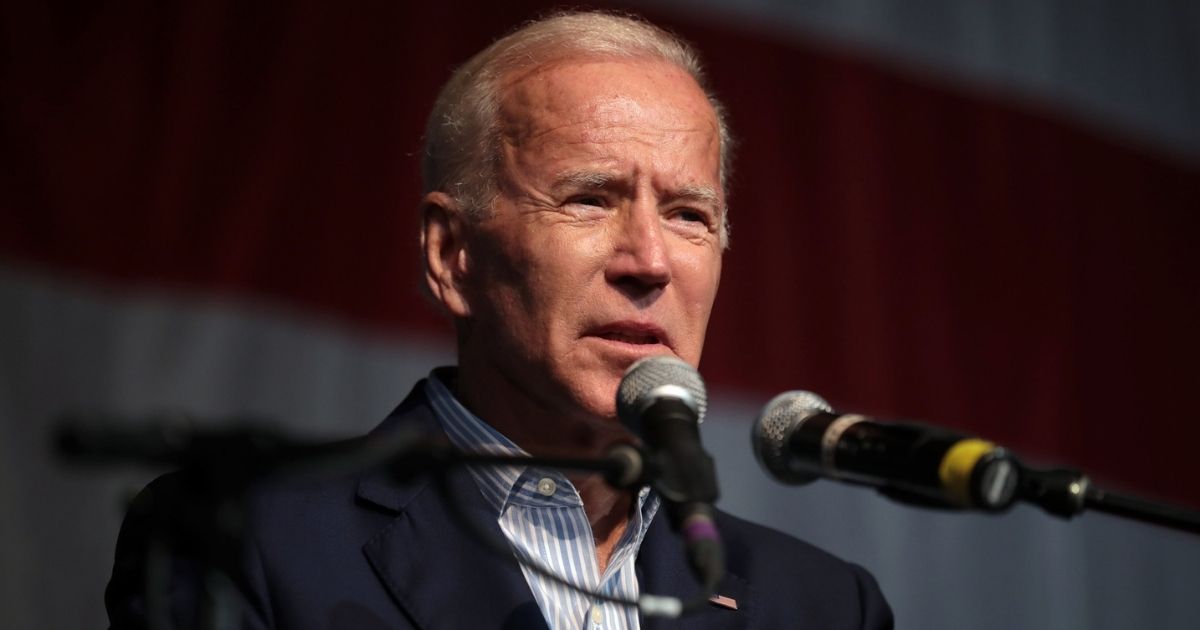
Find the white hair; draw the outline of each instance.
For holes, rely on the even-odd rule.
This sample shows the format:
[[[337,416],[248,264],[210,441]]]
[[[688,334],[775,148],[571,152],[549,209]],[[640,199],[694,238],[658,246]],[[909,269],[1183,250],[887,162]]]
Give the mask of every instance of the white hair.
[[[495,181],[499,156],[498,118],[502,80],[507,76],[554,61],[571,57],[642,58],[661,59],[686,71],[705,92],[716,116],[719,131],[721,184],[724,188],[729,174],[732,147],[723,107],[707,89],[704,74],[697,55],[690,45],[673,35],[639,18],[606,12],[569,12],[556,14],[527,24],[497,41],[457,68],[439,94],[427,124],[422,164],[423,192],[440,191],[452,195],[472,218],[482,218],[490,211],[497,189]],[[727,220],[722,220],[721,243],[727,240]]]

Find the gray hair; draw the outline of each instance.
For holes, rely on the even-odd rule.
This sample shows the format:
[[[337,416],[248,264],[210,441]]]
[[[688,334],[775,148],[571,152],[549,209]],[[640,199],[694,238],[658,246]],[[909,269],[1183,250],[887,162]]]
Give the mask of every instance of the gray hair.
[[[721,186],[725,188],[731,166],[732,139],[728,130],[724,107],[709,91],[697,54],[690,45],[660,28],[636,17],[604,12],[566,12],[531,22],[493,43],[457,69],[440,92],[427,123],[422,164],[423,192],[442,191],[454,197],[474,220],[488,215],[497,190],[495,181],[499,156],[498,116],[501,98],[501,83],[505,76],[553,61],[573,57],[645,58],[660,59],[685,70],[705,92],[716,115],[719,130]],[[727,219],[722,219],[721,244],[727,240]]]

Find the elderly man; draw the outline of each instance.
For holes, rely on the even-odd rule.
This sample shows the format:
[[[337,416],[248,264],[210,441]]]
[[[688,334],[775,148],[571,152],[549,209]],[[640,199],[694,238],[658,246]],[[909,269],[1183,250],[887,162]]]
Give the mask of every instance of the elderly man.
[[[437,100],[427,131],[421,240],[428,291],[454,321],[458,345],[458,368],[435,370],[376,431],[443,431],[458,448],[510,453],[600,455],[630,437],[616,420],[614,395],[625,369],[642,357],[670,354],[694,366],[699,362],[727,238],[725,193],[729,140],[719,105],[706,91],[695,55],[685,44],[645,22],[602,13],[561,14],[526,26],[492,45],[457,70]],[[475,467],[440,486],[423,477],[404,482],[382,473],[263,489],[252,498],[245,580],[245,626],[268,628],[635,628],[661,623],[629,607],[577,592],[515,560],[516,555],[537,560],[557,575],[596,592],[629,600],[645,592],[688,598],[701,591],[683,556],[683,544],[658,515],[660,500],[653,492],[616,491],[597,476],[568,476],[540,469]],[[891,626],[891,613],[866,572],[779,533],[717,513],[730,565],[713,604],[674,623],[689,628],[870,628]],[[139,627],[143,622],[138,524],[126,523],[108,596],[113,628]],[[456,511],[508,543],[514,553],[501,556],[480,542]],[[176,601],[176,614],[186,618],[196,607]]]

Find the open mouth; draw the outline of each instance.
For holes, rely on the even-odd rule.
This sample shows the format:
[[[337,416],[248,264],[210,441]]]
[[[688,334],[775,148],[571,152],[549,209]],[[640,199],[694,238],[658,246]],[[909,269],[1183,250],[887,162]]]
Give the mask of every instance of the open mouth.
[[[630,344],[643,345],[659,344],[663,342],[658,335],[650,332],[630,331],[610,331],[600,332],[597,336],[601,338]]]
[[[605,340],[633,346],[670,346],[670,341],[665,331],[656,325],[647,322],[627,321],[619,321],[600,326],[588,332],[589,335]]]

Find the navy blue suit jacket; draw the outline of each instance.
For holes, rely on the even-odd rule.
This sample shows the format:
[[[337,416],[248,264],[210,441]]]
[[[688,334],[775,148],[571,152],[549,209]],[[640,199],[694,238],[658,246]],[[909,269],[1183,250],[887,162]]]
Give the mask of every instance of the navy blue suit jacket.
[[[404,483],[381,471],[314,482],[277,484],[254,491],[249,506],[249,538],[244,556],[243,627],[286,630],[328,630],[546,628],[545,622],[521,571],[512,556],[498,554],[476,539],[449,507],[452,500],[468,515],[500,537],[500,530],[469,474],[452,472],[446,485],[433,483],[426,474]],[[868,572],[791,537],[718,511],[717,522],[726,550],[728,573],[717,592],[737,602],[737,610],[712,605],[678,620],[643,619],[644,628],[747,629],[787,628],[836,629],[891,628],[891,612]],[[133,504],[119,538],[113,576],[105,594],[112,630],[145,628],[144,576],[149,507],[172,492],[177,479],[169,474],[151,484]],[[642,592],[692,599],[701,589],[688,568],[681,541],[661,515],[653,521],[636,560]],[[177,629],[194,627],[197,614],[195,556],[184,545],[173,557],[169,598]],[[428,431],[441,430],[419,385],[375,432],[412,427]]]

